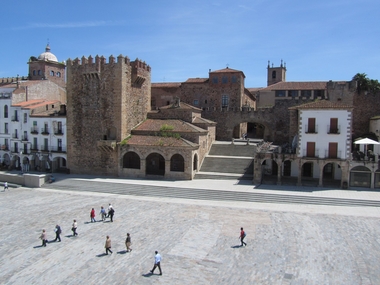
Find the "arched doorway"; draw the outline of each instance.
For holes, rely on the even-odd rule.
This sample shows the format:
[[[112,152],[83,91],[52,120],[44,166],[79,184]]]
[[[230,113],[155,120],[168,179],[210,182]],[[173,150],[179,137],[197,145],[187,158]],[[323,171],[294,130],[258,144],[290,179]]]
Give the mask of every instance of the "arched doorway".
[[[301,171],[301,181],[302,185],[309,186],[318,186],[319,180],[317,177],[319,177],[319,169],[317,164],[315,163],[317,162],[309,161],[304,163],[303,163]]]
[[[165,174],[165,161],[164,157],[160,154],[156,153],[151,153],[146,159],[146,174],[149,175],[159,175],[164,176]]]
[[[277,182],[278,165],[274,160],[270,159],[267,159],[262,162],[262,183],[267,184],[276,184]]]
[[[371,187],[371,173],[370,169],[364,166],[357,166],[353,168],[352,168],[350,172],[350,186],[357,187],[364,187],[368,188]]]
[[[9,167],[11,163],[11,161],[10,156],[6,153],[5,153],[2,158],[1,165],[2,169],[6,169],[6,171]]]
[[[55,157],[52,162],[52,171],[55,172],[67,172],[66,159],[63,157]]]
[[[129,168],[136,169],[140,169],[140,158],[138,154],[130,151],[125,154],[124,153],[123,160],[123,168]]]
[[[335,163],[328,163],[324,165],[323,170],[323,186],[340,187],[342,176],[342,172],[339,164]]]
[[[179,154],[175,154],[171,157],[170,164],[170,171],[180,172],[184,172],[184,166],[185,164],[183,156]]]
[[[247,138],[258,139],[264,139],[265,131],[265,126],[262,124],[254,122],[244,122],[237,125],[235,126],[233,132],[233,137],[236,138],[243,138],[243,135],[246,134]]]

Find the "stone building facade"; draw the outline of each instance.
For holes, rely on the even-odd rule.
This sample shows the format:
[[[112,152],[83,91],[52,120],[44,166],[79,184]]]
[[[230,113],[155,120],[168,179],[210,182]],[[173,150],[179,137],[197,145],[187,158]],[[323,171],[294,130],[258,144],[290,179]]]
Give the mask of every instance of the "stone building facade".
[[[67,149],[69,169],[76,173],[88,173],[110,175],[118,174],[119,154],[115,144],[130,135],[132,129],[146,118],[146,114],[150,110],[151,70],[150,66],[138,59],[132,61],[127,57],[121,55],[116,58],[111,55],[107,63],[106,58],[98,56],[71,60],[67,60],[67,138],[68,144]]]

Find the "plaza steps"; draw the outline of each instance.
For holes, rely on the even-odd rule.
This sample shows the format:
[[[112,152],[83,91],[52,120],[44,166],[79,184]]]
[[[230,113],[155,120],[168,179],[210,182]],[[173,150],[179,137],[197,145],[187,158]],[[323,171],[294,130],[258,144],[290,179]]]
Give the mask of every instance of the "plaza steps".
[[[253,158],[255,150],[255,145],[246,143],[248,142],[243,140],[238,140],[233,143],[231,142],[214,142],[209,153],[205,158],[202,164],[200,171],[196,173],[194,179],[228,179],[249,180],[253,180]]]
[[[42,188],[66,191],[125,195],[129,195],[139,197],[149,197],[172,198],[199,200],[226,201],[247,202],[265,203],[286,204],[301,204],[335,206],[364,207],[375,207],[380,208],[380,201],[376,200],[372,200],[349,198],[326,197],[310,196],[304,193],[316,191],[311,189],[296,187],[289,189],[290,192],[299,191],[299,194],[288,194],[286,188],[281,186],[262,185],[256,189],[269,190],[265,192],[257,192],[216,190],[196,188],[191,188],[168,186],[159,186],[135,184],[130,184],[107,182],[106,178],[103,182],[90,179],[84,179],[66,178],[51,184],[44,184]],[[270,191],[275,189],[283,191],[281,193],[270,193]]]

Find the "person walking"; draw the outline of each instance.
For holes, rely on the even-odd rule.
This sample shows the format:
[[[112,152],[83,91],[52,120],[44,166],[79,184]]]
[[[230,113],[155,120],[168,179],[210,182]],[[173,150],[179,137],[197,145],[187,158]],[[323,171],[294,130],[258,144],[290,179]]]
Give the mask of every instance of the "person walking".
[[[127,252],[129,252],[133,250],[130,248],[131,244],[131,238],[129,233],[127,233],[127,237],[125,242],[127,250]]]
[[[106,254],[107,256],[109,251],[112,255],[113,252],[111,250],[111,240],[109,236],[107,234],[106,239],[105,246],[106,252]]]
[[[113,205],[112,207],[111,203],[109,203],[108,210],[107,217],[110,217],[109,213],[110,215],[110,210],[113,209]]]
[[[90,213],[91,222],[96,222],[95,217],[95,211],[93,207]]]
[[[244,243],[245,247],[247,244],[248,243],[244,242],[244,238],[246,237],[246,234],[244,230],[243,231],[243,227],[241,227],[240,235],[239,237],[241,241],[241,245],[242,247]]]
[[[61,232],[61,227],[58,225],[57,224],[54,230],[56,235],[55,241],[54,239],[55,243],[58,239],[58,242],[62,242],[61,241],[60,235],[62,231]]]
[[[152,274],[153,274],[155,269],[158,267],[160,274],[161,276],[162,274],[162,272],[160,264],[161,260],[162,259],[160,253],[159,255],[158,251],[155,251],[155,261],[153,269],[149,272]]]
[[[77,236],[79,234],[75,231],[77,231],[77,223],[75,219],[73,221],[72,228],[73,236]]]
[[[2,191],[8,190],[8,184],[6,181],[4,184],[4,190]]]
[[[105,210],[103,206],[101,206],[100,214],[102,218],[102,222],[103,221],[105,220],[107,215]]]
[[[113,222],[113,218],[115,211],[113,208],[114,207],[111,207],[108,213],[109,218],[110,216],[110,221]]]
[[[40,238],[42,241],[42,246],[46,247],[47,241],[48,243],[47,236],[45,229],[43,229],[42,232],[41,236],[40,234]]]

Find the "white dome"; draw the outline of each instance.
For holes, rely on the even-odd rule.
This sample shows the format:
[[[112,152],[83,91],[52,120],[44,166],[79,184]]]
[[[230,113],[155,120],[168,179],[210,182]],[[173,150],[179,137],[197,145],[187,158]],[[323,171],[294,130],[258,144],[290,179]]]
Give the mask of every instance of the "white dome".
[[[50,52],[50,48],[49,43],[46,47],[45,52],[40,54],[38,57],[38,60],[51,61],[58,62],[58,60],[56,56]]]

